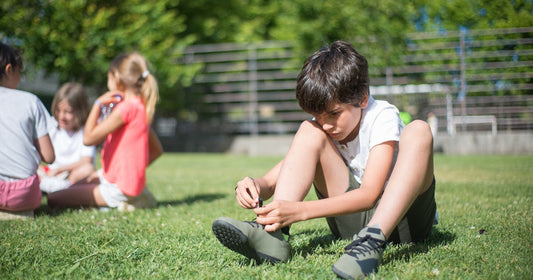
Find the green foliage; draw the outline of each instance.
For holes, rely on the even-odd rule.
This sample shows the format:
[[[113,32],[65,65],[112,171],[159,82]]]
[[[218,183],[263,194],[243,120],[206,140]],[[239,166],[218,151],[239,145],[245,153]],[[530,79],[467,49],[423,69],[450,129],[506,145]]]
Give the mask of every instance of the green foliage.
[[[298,1],[281,1],[281,9],[273,33],[276,39],[289,40],[296,45],[300,58],[304,58],[317,49],[336,40],[344,40],[349,41],[364,55],[368,58],[370,64],[376,67],[398,64],[400,58],[399,54],[403,52],[405,47],[404,40],[408,32],[413,30],[408,17],[412,12],[413,8],[409,1],[396,1],[392,0],[378,1],[318,1],[300,0]]]
[[[256,176],[265,172],[278,161],[279,157],[253,157],[218,154],[165,154],[148,168],[148,186],[160,202],[157,208],[124,213],[115,210],[103,211],[96,209],[58,211],[48,208],[45,199],[32,221],[0,221],[0,279],[269,279],[335,279],[330,267],[342,253],[349,241],[335,240],[323,219],[310,220],[293,225],[291,231],[292,258],[289,262],[277,265],[255,265],[242,256],[223,247],[212,234],[211,222],[221,215],[246,220],[254,218],[254,214],[239,207],[235,200],[234,184],[244,176]],[[438,154],[435,159],[437,185],[436,192],[440,221],[426,241],[416,244],[390,245],[385,252],[383,264],[371,279],[530,279],[533,274],[532,181],[533,160],[531,156],[455,156]],[[317,199],[312,191],[307,199]]]
[[[105,91],[107,68],[110,60],[120,53],[136,50],[144,54],[152,63],[154,72],[160,83],[162,100],[158,107],[167,111],[183,109],[188,101],[180,92],[191,83],[201,65],[186,67],[177,63],[181,50],[192,44],[202,44],[275,40],[290,41],[295,47],[295,63],[298,67],[304,58],[322,46],[336,40],[346,40],[352,42],[374,68],[397,65],[405,52],[407,33],[414,31],[457,30],[461,25],[470,28],[495,28],[525,26],[533,26],[532,0],[436,0],[384,0],[380,1],[346,0],[331,1],[297,0],[292,1],[276,0],[142,0],[2,0],[0,4],[0,39],[8,41],[25,49],[25,61],[50,73],[59,73],[60,82],[77,81]]]
[[[49,73],[58,73],[60,82],[75,80],[91,86],[99,86],[101,90],[105,89],[108,63],[120,53],[137,51],[145,55],[151,63],[163,89],[175,87],[183,71],[176,61],[179,50],[192,42],[190,36],[180,36],[185,29],[182,17],[168,2],[131,0],[123,1],[99,1],[77,0],[31,1],[5,0],[0,5],[0,12],[5,15],[0,18],[0,28],[2,35],[10,39],[16,39],[14,43],[23,47],[25,59],[37,67],[45,70]]]
[[[416,3],[417,11],[414,17],[415,22],[419,21],[421,29],[419,31],[458,30],[460,26],[472,29],[507,28],[514,27],[526,27],[533,26],[533,2],[528,0],[463,0],[443,1],[419,0]]]

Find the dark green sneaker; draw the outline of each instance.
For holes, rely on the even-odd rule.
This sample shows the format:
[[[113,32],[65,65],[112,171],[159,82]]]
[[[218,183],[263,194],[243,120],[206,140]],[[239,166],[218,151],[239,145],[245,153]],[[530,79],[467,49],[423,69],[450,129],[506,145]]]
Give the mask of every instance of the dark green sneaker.
[[[383,253],[386,247],[387,243],[385,236],[377,224],[362,229],[358,235],[354,236],[354,241],[345,247],[345,252],[332,267],[333,272],[343,279],[356,279],[364,277],[373,272],[377,272],[377,268],[381,261]]]
[[[238,221],[227,217],[220,217],[213,222],[212,227],[213,232],[219,241],[226,247],[251,259],[254,259],[257,263],[261,263],[265,261],[269,262],[273,264],[286,261],[289,257],[291,248],[289,243],[285,239],[280,229],[270,233],[264,230],[264,226],[255,222]]]

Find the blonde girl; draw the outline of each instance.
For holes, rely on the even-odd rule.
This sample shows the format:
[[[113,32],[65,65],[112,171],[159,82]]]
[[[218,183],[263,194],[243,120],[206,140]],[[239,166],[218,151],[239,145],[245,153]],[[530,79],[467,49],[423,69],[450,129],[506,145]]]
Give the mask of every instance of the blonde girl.
[[[87,146],[83,144],[84,130],[84,126],[89,113],[90,107],[84,88],[80,83],[69,82],[62,85],[54,97],[51,108],[51,113],[53,117],[49,123],[49,132],[56,155],[56,160],[51,164],[47,166],[41,166],[40,170],[41,180],[40,187],[43,192],[52,192],[64,189],[81,180],[84,179],[94,172],[94,168],[95,146]]]
[[[94,206],[119,208],[119,210],[154,207],[156,202],[153,196],[146,188],[146,167],[163,153],[161,145],[156,135],[150,128],[150,124],[153,118],[158,97],[158,90],[157,81],[149,71],[146,59],[140,54],[135,52],[127,54],[120,55],[111,62],[108,73],[108,85],[109,91],[97,98],[92,107],[85,126],[84,145],[95,145],[104,141],[102,152],[102,169],[95,172],[89,180],[94,177],[98,178],[97,183],[90,183],[76,184],[70,188],[49,194],[48,199],[49,205],[64,207]],[[116,105],[110,115],[102,121],[98,122],[102,107],[123,100]]]

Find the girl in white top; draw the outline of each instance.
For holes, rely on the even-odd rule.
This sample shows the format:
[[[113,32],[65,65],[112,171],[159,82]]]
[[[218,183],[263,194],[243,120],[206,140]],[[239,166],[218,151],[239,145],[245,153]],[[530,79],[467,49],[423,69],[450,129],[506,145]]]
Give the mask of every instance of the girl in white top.
[[[49,123],[49,131],[56,155],[56,160],[51,165],[41,167],[41,183],[40,187],[43,192],[54,192],[66,188],[79,181],[84,179],[94,172],[94,168],[95,146],[87,146],[83,144],[84,126],[90,108],[87,97],[81,84],[75,83],[65,83],[56,94],[52,103],[51,112],[53,116]]]

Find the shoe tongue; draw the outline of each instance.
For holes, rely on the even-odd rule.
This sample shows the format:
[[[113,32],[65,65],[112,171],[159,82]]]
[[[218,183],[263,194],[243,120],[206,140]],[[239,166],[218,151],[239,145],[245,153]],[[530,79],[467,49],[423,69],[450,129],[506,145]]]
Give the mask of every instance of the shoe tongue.
[[[369,236],[375,239],[381,240],[385,240],[385,238],[380,228],[379,229],[379,225],[376,224],[371,226],[363,228],[359,233],[358,236],[361,237]]]

